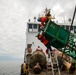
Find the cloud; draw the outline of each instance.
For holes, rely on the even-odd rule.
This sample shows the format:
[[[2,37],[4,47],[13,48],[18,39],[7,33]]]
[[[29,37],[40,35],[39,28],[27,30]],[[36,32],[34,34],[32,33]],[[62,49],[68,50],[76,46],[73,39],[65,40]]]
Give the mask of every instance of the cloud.
[[[0,53],[1,51],[4,55],[4,57],[6,53],[7,54],[13,57],[16,56],[21,57],[19,58],[24,57],[20,55],[23,55],[25,47],[25,41],[24,41],[26,37],[25,34],[26,25],[24,24],[26,24],[25,20],[27,19],[27,14],[26,10],[25,12],[26,8],[18,2],[16,2],[17,0],[16,1],[12,1],[12,2],[9,0],[7,1],[3,0],[5,1],[2,0],[0,3],[1,7],[0,8],[1,12],[0,13],[0,37],[1,35],[0,40]]]
[[[64,3],[65,2],[61,1],[55,4],[55,6],[53,6],[52,11],[56,18],[55,20],[57,20],[59,22],[64,22],[64,18],[67,23],[68,21],[68,19],[71,18],[72,19],[74,11],[75,5],[75,1],[69,1],[68,3],[68,0]],[[76,19],[76,16],[75,18],[74,20],[75,20],[74,22],[76,23],[76,21],[75,19]],[[70,12],[70,13],[69,14],[69,12]]]
[[[63,13],[64,13],[64,11],[62,7],[61,7],[59,3],[57,3],[52,9],[52,13],[53,11],[55,15],[58,16]]]

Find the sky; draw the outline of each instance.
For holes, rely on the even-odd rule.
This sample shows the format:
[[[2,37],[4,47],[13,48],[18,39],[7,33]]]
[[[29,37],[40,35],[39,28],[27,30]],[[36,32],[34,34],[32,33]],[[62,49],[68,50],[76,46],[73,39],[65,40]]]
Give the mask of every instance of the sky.
[[[44,10],[46,7],[50,9],[51,9],[52,16],[55,16],[56,19],[54,19],[61,23],[64,22],[64,19],[67,23],[69,18],[71,18],[72,20],[73,15],[76,2],[76,0],[65,0],[67,1],[63,0],[0,0],[0,60],[17,59],[15,60],[23,59],[24,55],[24,51],[26,46],[26,26],[28,19],[32,19],[30,20],[33,21],[33,17],[36,16],[37,18],[39,14],[42,15],[44,14]],[[76,16],[74,21],[75,23],[76,25]]]

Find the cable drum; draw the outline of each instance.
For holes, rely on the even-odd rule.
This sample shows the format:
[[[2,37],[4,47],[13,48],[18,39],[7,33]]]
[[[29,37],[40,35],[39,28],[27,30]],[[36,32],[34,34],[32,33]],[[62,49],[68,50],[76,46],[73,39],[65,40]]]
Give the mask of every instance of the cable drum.
[[[33,51],[30,61],[30,67],[32,68],[37,64],[35,63],[39,63],[39,65],[41,68],[42,69],[46,67],[46,56],[43,51],[38,50],[34,52]]]

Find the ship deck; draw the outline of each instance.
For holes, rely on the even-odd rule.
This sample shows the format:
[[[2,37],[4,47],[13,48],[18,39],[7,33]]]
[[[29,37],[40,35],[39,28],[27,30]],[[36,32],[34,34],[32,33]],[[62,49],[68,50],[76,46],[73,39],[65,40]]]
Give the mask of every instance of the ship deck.
[[[35,74],[31,72],[30,71],[29,75],[52,75],[52,71],[43,71],[39,74]],[[71,74],[67,71],[61,71],[61,75],[76,75],[76,70],[75,72]],[[58,72],[55,72],[55,75],[59,75]]]

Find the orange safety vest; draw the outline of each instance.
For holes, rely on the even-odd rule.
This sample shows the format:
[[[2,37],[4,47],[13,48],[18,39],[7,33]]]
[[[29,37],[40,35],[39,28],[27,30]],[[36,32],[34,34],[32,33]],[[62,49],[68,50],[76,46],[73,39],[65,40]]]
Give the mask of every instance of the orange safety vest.
[[[38,36],[38,39],[45,45],[49,42],[45,37],[44,38],[42,34]]]

